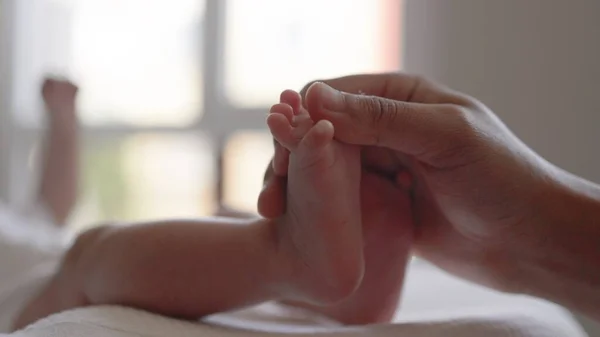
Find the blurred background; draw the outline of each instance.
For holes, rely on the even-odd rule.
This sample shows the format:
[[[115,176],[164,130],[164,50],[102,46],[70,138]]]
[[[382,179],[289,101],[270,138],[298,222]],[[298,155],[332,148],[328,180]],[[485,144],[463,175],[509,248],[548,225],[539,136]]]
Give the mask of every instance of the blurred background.
[[[82,128],[82,191],[76,214],[70,219],[73,228],[82,228],[107,220],[139,220],[159,217],[211,215],[222,205],[245,211],[253,212],[265,168],[273,150],[264,122],[265,113],[283,88],[300,89],[307,81],[352,73],[404,70],[420,73],[475,96],[490,106],[525,142],[549,160],[581,176],[600,183],[600,133],[600,1],[592,0],[209,0],[0,0],[0,198],[12,204],[26,199],[35,185],[40,133],[44,125],[38,90],[42,76],[48,72],[68,75],[81,86],[79,105]],[[583,321],[592,336],[600,336],[593,324]]]
[[[400,66],[403,2],[396,0],[352,0],[350,7],[346,0],[308,1],[252,0],[3,0],[2,9],[4,47],[0,56],[5,66],[2,101],[3,153],[0,170],[4,175],[2,195],[14,203],[28,198],[35,185],[43,112],[38,91],[42,78],[48,72],[68,76],[80,86],[79,115],[82,126],[82,188],[77,210],[71,218],[72,226],[78,229],[109,220],[140,220],[167,217],[212,215],[221,205],[241,211],[254,212],[263,174],[272,154],[272,140],[266,129],[265,117],[271,105],[278,102],[280,92],[287,88],[299,90],[310,80],[360,72],[396,71]]]

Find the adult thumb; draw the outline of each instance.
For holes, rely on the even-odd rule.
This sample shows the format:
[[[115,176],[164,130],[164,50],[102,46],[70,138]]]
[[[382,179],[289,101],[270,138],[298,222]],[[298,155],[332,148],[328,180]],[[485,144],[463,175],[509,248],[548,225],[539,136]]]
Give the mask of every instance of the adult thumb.
[[[382,97],[353,94],[339,91],[322,82],[316,82],[311,85],[306,92],[305,101],[309,112],[314,120],[327,119],[335,126],[335,138],[346,143],[361,145],[371,145],[385,147],[413,156],[425,161],[444,149],[445,145],[451,143],[456,145],[460,140],[462,131],[469,127],[463,107],[451,104],[430,104],[407,102],[389,99]]]

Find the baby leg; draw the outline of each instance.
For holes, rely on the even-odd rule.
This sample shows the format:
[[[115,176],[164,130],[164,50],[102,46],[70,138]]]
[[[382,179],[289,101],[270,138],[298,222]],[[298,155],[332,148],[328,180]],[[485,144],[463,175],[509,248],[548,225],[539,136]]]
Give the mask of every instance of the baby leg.
[[[289,279],[292,261],[289,257],[278,252],[274,226],[271,220],[255,220],[209,219],[194,221],[168,221],[118,227],[104,227],[93,229],[80,236],[64,257],[61,268],[43,290],[24,310],[15,325],[20,327],[53,313],[81,306],[109,304],[125,305],[174,317],[195,318],[218,312],[239,308],[269,300],[285,298],[287,290],[294,281]]]
[[[359,196],[360,173],[358,149],[334,142],[332,125],[324,121],[314,126],[307,116],[294,116],[294,127],[284,115],[285,124],[277,117],[268,118],[273,132],[291,153],[288,173],[290,180],[285,216],[274,220],[260,219],[234,222],[230,220],[170,221],[123,227],[98,228],[82,235],[66,255],[61,268],[45,288],[23,311],[15,326],[20,327],[53,313],[86,305],[117,304],[135,307],[174,317],[195,318],[214,313],[238,308],[270,300],[302,300],[317,304],[337,302],[351,294],[359,285],[363,270],[363,262]]]
[[[105,227],[92,230],[81,236],[66,254],[60,270],[41,292],[24,310],[15,324],[17,328],[53,313],[85,305],[119,304],[138,308],[174,317],[195,318],[218,312],[235,309],[269,300],[289,299],[328,303],[343,299],[357,287],[362,273],[362,247],[358,206],[358,177],[354,177],[351,170],[338,170],[336,175],[329,174],[341,164],[351,168],[350,161],[359,159],[351,147],[346,149],[333,147],[331,124],[308,128],[308,133],[287,144],[294,144],[289,176],[293,178],[286,214],[277,220],[230,220],[168,221],[122,227]]]

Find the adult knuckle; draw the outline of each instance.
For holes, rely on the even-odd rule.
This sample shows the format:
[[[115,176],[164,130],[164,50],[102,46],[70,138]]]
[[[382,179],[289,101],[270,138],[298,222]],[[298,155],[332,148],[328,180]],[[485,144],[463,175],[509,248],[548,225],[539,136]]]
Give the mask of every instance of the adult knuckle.
[[[457,105],[465,109],[467,109],[472,113],[477,113],[483,110],[482,108],[483,104],[481,102],[474,98],[462,93],[454,93],[450,102],[452,104]]]
[[[449,146],[460,150],[461,149],[476,147],[483,137],[483,132],[480,121],[481,115],[468,108],[462,106],[452,105],[448,107],[448,112],[451,116],[452,123],[449,132],[450,139],[449,140]]]
[[[322,80],[314,80],[309,82],[300,90],[300,93],[301,97],[305,97],[306,93],[311,86],[315,83],[320,82],[326,82]]]
[[[396,132],[400,132],[402,127],[402,123],[400,123],[400,118],[408,107],[407,105],[399,104],[395,101],[374,96],[372,97],[361,97],[356,100],[354,109],[360,112],[361,119],[360,122],[370,126],[367,128],[370,132],[369,136],[373,144],[380,145],[383,141],[381,132],[385,129]]]
[[[468,109],[458,105],[451,104],[445,107],[445,114],[449,115],[452,127],[458,129],[458,131],[465,132],[469,130],[472,126],[472,118]]]
[[[380,125],[386,123],[386,121],[390,119],[390,115],[395,113],[394,107],[389,105],[388,103],[383,100],[373,96],[374,97],[362,97],[353,100],[354,110],[360,111],[361,115],[366,117],[366,122],[367,122],[373,125]]]

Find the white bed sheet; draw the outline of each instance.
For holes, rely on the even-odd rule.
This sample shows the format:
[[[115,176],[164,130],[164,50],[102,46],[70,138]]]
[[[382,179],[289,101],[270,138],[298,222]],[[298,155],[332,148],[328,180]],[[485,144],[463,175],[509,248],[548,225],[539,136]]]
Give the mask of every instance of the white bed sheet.
[[[122,337],[142,336],[149,337],[180,336],[239,337],[259,335],[280,337],[290,335],[340,337],[350,336],[401,337],[466,337],[477,336],[494,337],[499,336],[522,337],[580,337],[587,336],[567,311],[550,303],[522,296],[510,296],[487,290],[446,275],[427,265],[417,264],[411,267],[401,308],[396,317],[395,324],[376,325],[361,327],[341,327],[323,318],[300,311],[286,309],[275,304],[267,304],[233,313],[216,315],[206,319],[204,323],[180,321],[132,309],[117,307],[94,307],[74,310],[55,315],[36,323],[22,331],[14,333],[10,337],[92,337],[99,336]]]

